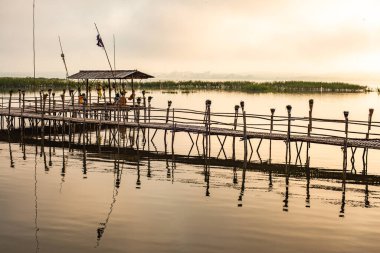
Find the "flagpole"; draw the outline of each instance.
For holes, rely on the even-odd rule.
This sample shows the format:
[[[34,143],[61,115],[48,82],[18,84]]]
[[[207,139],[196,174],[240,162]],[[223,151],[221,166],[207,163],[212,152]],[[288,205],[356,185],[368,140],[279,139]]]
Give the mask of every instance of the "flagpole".
[[[35,62],[35,0],[33,0],[33,75],[34,85],[35,83],[35,75],[36,71]]]
[[[116,72],[116,54],[115,39],[115,35],[113,35],[113,39],[114,53],[114,69]]]
[[[59,40],[59,42],[61,50],[61,56],[65,67],[66,73],[66,79],[67,79],[69,75],[68,76],[68,71],[66,63],[65,58],[63,51],[62,45],[61,43],[60,36],[58,36]]]
[[[111,71],[112,74],[115,80],[115,76],[113,71],[112,66],[109,59],[104,43],[103,41],[103,48],[107,58]],[[101,39],[100,33],[96,24],[97,23],[94,23],[98,34],[100,37]]]

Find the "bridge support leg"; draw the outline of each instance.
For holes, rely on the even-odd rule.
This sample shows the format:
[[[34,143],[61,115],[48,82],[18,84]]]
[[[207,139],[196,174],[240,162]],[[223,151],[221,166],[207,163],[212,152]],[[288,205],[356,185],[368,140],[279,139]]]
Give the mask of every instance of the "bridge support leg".
[[[296,160],[296,164],[297,164],[299,160],[301,166],[302,164],[301,158],[301,154],[303,143],[303,142],[302,140],[299,149],[298,146],[298,142],[295,142],[296,146],[297,153]]]
[[[357,148],[355,147],[356,148],[351,147],[351,160],[350,158],[351,164],[351,172],[352,174],[356,174],[355,161],[355,155]]]
[[[362,157],[363,167],[362,174],[365,175],[367,174],[368,158],[368,148],[364,148]]]
[[[226,160],[227,158],[227,157],[226,153],[224,149],[224,145],[227,137],[226,135],[223,141],[223,143],[221,140],[219,136],[220,135],[216,135],[219,142],[221,146],[221,147],[217,156],[218,159],[222,151],[225,157]]]

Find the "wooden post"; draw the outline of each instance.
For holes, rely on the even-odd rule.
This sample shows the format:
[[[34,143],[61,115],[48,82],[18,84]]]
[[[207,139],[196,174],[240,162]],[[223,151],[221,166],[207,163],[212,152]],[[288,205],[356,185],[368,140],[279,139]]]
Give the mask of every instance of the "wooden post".
[[[21,108],[21,89],[18,89],[19,97],[19,108]]]
[[[63,95],[62,93],[63,98],[61,98],[62,100],[62,105],[63,115],[66,116],[65,107],[64,103],[65,105],[65,99],[66,89],[63,89]]]
[[[90,107],[90,111],[91,113],[92,99],[92,88],[93,87],[89,86],[89,95],[87,96],[88,100],[88,103]]]
[[[174,145],[175,133],[176,129],[175,120],[175,110],[176,109],[172,108],[172,140],[171,144],[172,148],[172,155],[174,155]]]
[[[146,103],[145,90],[143,90],[142,93],[143,97],[143,101],[144,113],[144,123],[146,123]]]
[[[23,115],[25,111],[25,92],[24,90],[21,92],[22,96],[22,109],[21,126],[24,131],[25,125],[25,121]]]
[[[349,113],[348,111],[344,111],[345,123],[345,133],[344,144],[344,148],[343,153],[344,151],[343,160],[343,180],[347,179],[346,178],[347,162],[347,151],[348,133],[348,117]]]
[[[72,108],[71,113],[71,117],[75,117],[74,108],[74,90],[70,89],[69,92],[69,94],[71,98],[71,104]]]
[[[25,92],[23,89],[22,94],[22,111],[24,114],[25,110]]]
[[[172,102],[170,99],[168,102],[167,112],[166,110],[166,116],[165,123],[167,124],[169,120],[169,115],[171,104],[172,106]],[[164,132],[164,140],[166,144],[166,139],[167,131],[166,129]],[[152,138],[153,140],[154,135]]]
[[[366,136],[367,141],[369,139],[370,129],[371,131],[372,118],[374,110],[375,109],[371,108],[369,109],[368,122],[368,128]]]
[[[86,111],[86,107],[87,101],[85,97],[83,100],[83,115],[84,123],[86,120],[86,116],[87,118]]]
[[[291,129],[291,113],[292,107],[291,105],[287,105],[286,107],[288,114],[288,122],[287,137],[286,146],[287,144],[286,153],[286,161],[288,164],[288,160],[290,163],[291,157],[291,147],[290,143]]]
[[[239,108],[240,108],[239,105],[235,105],[234,109],[235,109],[234,119],[234,123],[233,130],[236,131],[237,127],[238,118]],[[233,136],[233,141],[232,139],[233,143],[232,148],[233,148],[232,153],[232,159],[235,160],[236,158],[236,138],[237,137]]]
[[[9,101],[8,114],[8,121],[10,124],[10,119],[11,115],[10,117],[12,102],[12,96],[13,92],[11,89],[9,92],[10,96],[9,99],[8,103]]]
[[[45,125],[43,124],[45,124],[44,119],[45,112],[46,100],[48,96],[48,94],[43,94],[43,101],[41,115],[41,132],[43,137],[44,135],[44,129]]]
[[[270,126],[270,134],[271,136],[274,128],[273,126],[274,122],[274,118],[275,108],[271,108],[270,110],[271,112],[271,117],[270,121],[271,119]]]
[[[172,106],[172,100],[171,102],[169,99],[168,104],[167,110],[165,123],[168,123],[169,119],[169,115],[171,104]]]
[[[62,105],[61,109],[62,107],[62,117],[65,117],[65,95],[63,94],[59,95],[61,96]]]
[[[363,174],[367,174],[367,170],[368,154],[368,148],[364,148],[362,159],[363,163]],[[369,138],[371,127],[372,122],[372,118],[374,110],[375,109],[371,108],[369,109],[368,122],[368,129],[366,135],[366,140],[370,139]]]
[[[102,88],[103,94],[102,93],[103,97],[104,103],[106,103],[106,88],[103,82]]]
[[[48,89],[48,99],[49,97],[48,106],[48,112],[50,116],[51,113],[51,95],[52,89]]]
[[[133,101],[132,99],[133,103],[132,103],[134,107],[135,105],[135,100],[136,102],[135,97],[134,83],[134,79],[132,77],[131,81],[131,85],[132,93]]]
[[[111,92],[111,84],[110,79],[108,79],[108,83],[109,97],[109,102],[112,103]]]
[[[53,99],[53,113],[54,117],[56,114],[56,109],[55,111],[56,107],[55,92],[52,93]]]
[[[141,97],[138,97],[137,100],[137,108],[138,106],[137,115],[137,126],[138,124],[137,133],[136,141],[137,145],[139,142],[139,138],[140,122],[140,109]]]
[[[271,135],[269,142],[270,142],[269,145],[269,163],[270,165],[272,158],[271,160],[272,148],[272,134],[274,127],[274,118],[275,108],[272,108],[270,109],[271,113],[271,117],[270,121],[271,119],[270,126],[270,137]]]
[[[309,138],[312,131],[312,114],[314,101],[315,100],[311,99],[309,101],[309,116],[308,131],[308,136]]]
[[[86,98],[88,98],[89,94],[89,81],[90,80],[86,79]]]
[[[3,96],[2,94],[1,101],[1,109],[5,108],[4,107],[4,101]],[[0,125],[1,123],[1,129],[3,129],[3,115],[0,116],[1,120]]]
[[[206,113],[205,118],[206,136],[206,158],[210,157],[211,153],[211,140],[210,129],[211,125],[210,116],[210,112],[211,100],[207,99],[209,100],[206,100]]]
[[[243,129],[244,151],[244,171],[247,167],[247,163],[248,151],[247,140],[248,142],[247,133],[246,117],[246,113],[244,107],[244,101],[241,101],[241,105],[243,116]]]
[[[40,96],[40,107],[39,105],[41,111],[42,109],[43,106],[42,105],[43,100],[43,96],[42,93],[43,95],[43,90],[40,90],[39,94]]]
[[[151,96],[149,96],[148,99],[148,121],[150,124],[151,109],[151,101],[153,97]]]

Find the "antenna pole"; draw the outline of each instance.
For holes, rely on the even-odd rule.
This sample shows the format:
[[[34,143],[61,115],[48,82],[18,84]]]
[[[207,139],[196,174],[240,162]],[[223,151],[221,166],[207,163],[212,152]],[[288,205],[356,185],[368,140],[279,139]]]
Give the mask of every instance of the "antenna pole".
[[[60,36],[58,36],[59,40],[60,47],[61,51],[61,57],[63,61],[66,72],[66,79],[67,79],[69,75],[68,72],[67,66],[66,64],[65,57],[64,55],[62,46]]]

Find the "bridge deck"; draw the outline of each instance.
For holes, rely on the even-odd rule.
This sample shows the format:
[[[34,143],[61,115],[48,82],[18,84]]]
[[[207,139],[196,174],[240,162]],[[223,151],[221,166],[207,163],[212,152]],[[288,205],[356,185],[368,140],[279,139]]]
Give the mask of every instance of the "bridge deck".
[[[178,132],[198,133],[202,134],[207,133],[211,135],[225,136],[238,137],[243,138],[245,133],[241,130],[236,130],[211,126],[209,133],[205,126],[193,124],[167,123],[150,122],[148,123],[141,122],[141,123],[126,121],[119,121],[89,118],[71,117],[66,117],[49,114],[42,115],[41,113],[36,113],[31,110],[26,110],[23,114],[20,108],[13,108],[9,111],[8,109],[0,109],[0,115],[4,116],[21,117],[28,119],[35,119],[54,120],[60,122],[64,121],[68,123],[84,123],[88,124],[130,127],[135,128],[139,127],[144,128],[166,130]],[[339,146],[343,146],[345,139],[341,137],[328,137],[300,135],[291,134],[290,141],[296,142],[296,141]],[[371,138],[367,139],[363,138],[347,138],[347,147],[376,149],[380,149],[380,139],[375,139]],[[257,139],[278,140],[287,141],[287,134],[275,133],[270,134],[266,132],[247,131],[247,139]],[[79,110],[81,108],[75,108]]]

